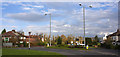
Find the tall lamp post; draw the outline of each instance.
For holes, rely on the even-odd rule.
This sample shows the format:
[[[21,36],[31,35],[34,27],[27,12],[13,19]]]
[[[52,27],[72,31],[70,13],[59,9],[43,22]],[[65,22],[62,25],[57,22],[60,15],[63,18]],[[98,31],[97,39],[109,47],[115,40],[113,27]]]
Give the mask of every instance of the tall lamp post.
[[[29,33],[29,51],[30,49],[30,36],[31,32],[27,32]]]
[[[83,35],[84,41],[84,48],[85,46],[85,6],[84,6],[81,4],[78,5],[83,7],[83,21],[84,25],[83,23],[84,28],[83,26],[84,32],[84,37]],[[92,8],[92,6],[88,6],[91,8]]]
[[[50,47],[51,45],[51,13],[49,14],[45,14],[45,16],[48,15],[50,15]]]

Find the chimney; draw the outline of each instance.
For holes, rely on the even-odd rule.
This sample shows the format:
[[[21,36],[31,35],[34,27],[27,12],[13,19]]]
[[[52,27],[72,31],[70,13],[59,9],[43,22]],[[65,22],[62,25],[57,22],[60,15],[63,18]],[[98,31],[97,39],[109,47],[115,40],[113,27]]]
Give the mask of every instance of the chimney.
[[[117,29],[117,32],[120,32],[120,29]]]
[[[11,30],[14,32],[15,32],[15,30]]]

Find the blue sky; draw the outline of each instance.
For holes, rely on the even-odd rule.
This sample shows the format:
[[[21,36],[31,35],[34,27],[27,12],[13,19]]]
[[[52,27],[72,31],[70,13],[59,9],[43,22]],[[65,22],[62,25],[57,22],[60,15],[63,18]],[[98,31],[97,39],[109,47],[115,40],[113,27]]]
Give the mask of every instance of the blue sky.
[[[8,32],[9,31],[13,29],[19,31],[23,30],[27,36],[29,31],[31,31],[33,34],[38,33],[45,33],[49,34],[49,22],[50,20],[49,15],[45,16],[44,15],[45,13],[49,14],[50,12],[52,15],[52,35],[59,35],[63,34],[68,35],[72,34],[76,36],[83,36],[83,18],[82,13],[83,15],[82,9],[83,8],[79,6],[79,3],[80,3],[87,8],[85,9],[86,15],[86,36],[93,36],[97,35],[102,36],[106,33],[115,32],[117,28],[118,20],[118,6],[117,2],[90,2],[92,3],[84,2],[51,2],[3,2],[2,5],[2,18],[0,20],[2,21],[1,30],[5,28]],[[87,7],[90,5],[92,5],[92,8]]]

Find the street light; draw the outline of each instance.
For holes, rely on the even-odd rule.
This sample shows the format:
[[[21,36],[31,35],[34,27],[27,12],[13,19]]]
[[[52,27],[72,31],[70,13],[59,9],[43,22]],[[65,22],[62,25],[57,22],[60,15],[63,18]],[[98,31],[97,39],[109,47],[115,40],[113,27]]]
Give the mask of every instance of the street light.
[[[84,28],[83,26],[84,32],[84,37],[83,35],[84,41],[84,48],[85,46],[85,6],[82,5],[82,4],[78,4],[83,7],[83,21],[84,25],[83,23]],[[92,8],[92,6],[88,6],[91,8]]]
[[[27,32],[29,33],[29,51],[30,49],[30,36],[31,32]]]
[[[51,13],[49,14],[45,14],[45,16],[48,15],[50,15],[50,47],[51,45]]]

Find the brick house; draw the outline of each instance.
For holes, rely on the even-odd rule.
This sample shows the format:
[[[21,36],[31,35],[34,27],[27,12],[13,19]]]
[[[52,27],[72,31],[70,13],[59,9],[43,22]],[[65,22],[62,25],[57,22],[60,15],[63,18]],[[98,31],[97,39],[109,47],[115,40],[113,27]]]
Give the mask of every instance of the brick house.
[[[30,35],[30,36],[26,36],[26,42],[29,42],[29,37],[30,37],[30,41],[33,42],[37,41],[35,40],[40,40],[40,37],[36,35]]]
[[[31,46],[36,46],[38,42],[39,44],[41,40],[43,43],[45,41],[42,41],[43,38],[38,35],[29,35],[31,36],[26,36],[26,43],[29,43],[29,37],[30,39]]]
[[[26,38],[24,34],[17,32],[14,30],[10,31],[7,32],[2,34],[2,39],[3,43],[13,43],[13,46],[15,46],[20,43],[24,43],[22,42],[26,41]],[[10,39],[7,41],[5,41],[5,37],[6,38]],[[22,44],[22,46],[23,46],[23,45]]]

